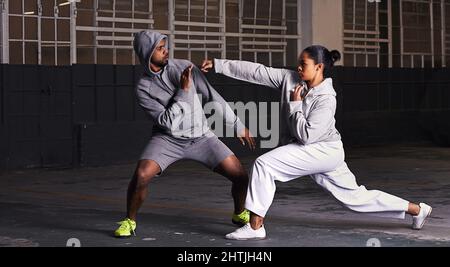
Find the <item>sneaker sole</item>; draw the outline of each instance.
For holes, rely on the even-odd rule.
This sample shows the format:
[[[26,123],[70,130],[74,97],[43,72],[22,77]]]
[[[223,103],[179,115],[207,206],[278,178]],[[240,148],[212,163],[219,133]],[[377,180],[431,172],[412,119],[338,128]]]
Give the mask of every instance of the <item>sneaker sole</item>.
[[[263,240],[267,238],[265,237],[256,237],[254,238],[236,238],[238,239],[234,238],[233,239],[231,238],[225,238],[228,240],[245,241],[254,241]]]
[[[115,238],[122,239],[130,238],[134,236],[136,236],[136,234],[131,234],[127,236],[120,236],[114,235]]]
[[[422,229],[426,221],[431,214],[432,213],[432,209],[430,206],[430,209],[427,215],[420,226],[421,227],[415,228],[413,228],[414,230],[418,230]]]
[[[131,235],[129,236],[113,236],[116,238],[121,239],[125,239],[133,237]]]

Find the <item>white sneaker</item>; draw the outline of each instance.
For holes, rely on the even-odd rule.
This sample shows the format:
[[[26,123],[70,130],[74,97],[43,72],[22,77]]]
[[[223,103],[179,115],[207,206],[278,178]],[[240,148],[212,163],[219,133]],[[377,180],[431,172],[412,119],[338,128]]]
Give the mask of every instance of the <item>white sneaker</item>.
[[[231,233],[226,235],[225,237],[226,239],[237,240],[261,240],[266,238],[266,232],[263,224],[259,229],[255,230],[251,228],[250,223],[247,223],[247,224]]]
[[[413,221],[412,228],[416,230],[420,230],[423,226],[427,218],[430,216],[432,211],[432,207],[424,203],[420,203],[419,205],[420,207],[420,211],[418,215],[417,216],[413,216]]]

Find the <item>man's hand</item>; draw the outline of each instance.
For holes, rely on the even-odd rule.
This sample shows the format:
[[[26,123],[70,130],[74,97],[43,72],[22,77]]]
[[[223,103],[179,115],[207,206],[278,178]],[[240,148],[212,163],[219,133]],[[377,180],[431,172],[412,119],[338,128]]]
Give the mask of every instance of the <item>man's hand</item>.
[[[182,74],[180,80],[180,84],[182,89],[186,91],[188,91],[191,85],[192,79],[192,71],[193,65],[191,65],[185,69]]]
[[[295,87],[295,89],[291,91],[291,101],[303,101],[302,95],[302,91],[305,89],[303,85],[299,84]]]
[[[201,71],[205,73],[210,72],[208,71],[214,67],[214,65],[213,60],[211,60],[205,59],[202,64],[201,67]]]
[[[238,137],[244,147],[246,142],[247,143],[250,149],[253,150],[257,147],[256,146],[255,140],[253,136],[247,128],[244,128],[241,133],[238,133]]]

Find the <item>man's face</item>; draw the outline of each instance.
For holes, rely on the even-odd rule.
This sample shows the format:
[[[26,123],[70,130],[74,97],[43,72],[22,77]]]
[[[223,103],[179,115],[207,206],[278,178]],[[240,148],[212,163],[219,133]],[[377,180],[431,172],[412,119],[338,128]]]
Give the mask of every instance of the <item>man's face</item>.
[[[150,62],[154,65],[155,65],[159,67],[163,67],[166,65],[167,65],[169,57],[169,52],[167,48],[166,47],[166,40],[164,39],[160,41],[160,42],[156,47],[151,58]]]

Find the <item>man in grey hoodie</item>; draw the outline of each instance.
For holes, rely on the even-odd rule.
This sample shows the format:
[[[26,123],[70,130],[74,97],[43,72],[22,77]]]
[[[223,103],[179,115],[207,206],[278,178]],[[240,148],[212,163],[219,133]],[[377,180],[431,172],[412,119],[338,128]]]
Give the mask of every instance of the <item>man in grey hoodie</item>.
[[[222,115],[227,126],[233,127],[243,145],[248,144],[252,150],[256,146],[251,134],[220,95],[213,88],[200,70],[187,60],[174,59],[169,60],[167,36],[159,33],[147,30],[135,34],[134,43],[134,48],[145,70],[136,87],[136,93],[139,104],[154,123],[151,139],[142,153],[133,177],[129,184],[127,195],[127,216],[123,221],[119,222],[120,226],[115,232],[115,237],[128,237],[135,233],[137,212],[148,193],[148,184],[152,178],[159,175],[171,164],[182,159],[190,159],[200,162],[214,171],[228,178],[232,183],[232,194],[234,201],[234,213],[232,217],[232,222],[244,226],[249,220],[249,212],[244,207],[248,182],[248,174],[232,151],[224,144],[218,138],[208,127],[207,120],[202,107],[202,101],[212,103],[215,111]]]

